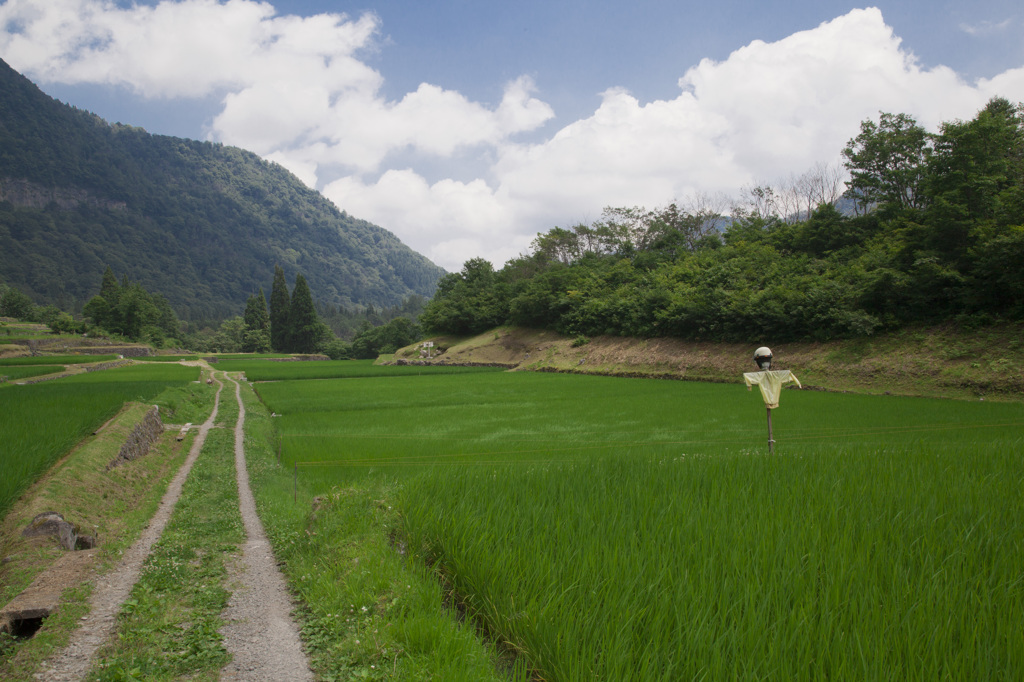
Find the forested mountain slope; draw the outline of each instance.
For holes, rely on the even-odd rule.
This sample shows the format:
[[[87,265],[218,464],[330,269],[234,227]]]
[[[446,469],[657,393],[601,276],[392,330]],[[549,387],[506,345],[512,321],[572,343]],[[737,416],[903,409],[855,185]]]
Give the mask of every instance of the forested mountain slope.
[[[404,245],[391,232],[345,214],[282,167],[235,147],[151,134],[139,128],[105,122],[97,116],[53,100],[0,59],[0,279],[27,292],[39,303],[53,303],[76,312],[96,291],[106,265],[166,297],[182,320],[211,320],[239,314],[248,296],[261,286],[269,288],[275,263],[281,264],[290,280],[301,270],[318,300],[336,306],[392,306],[412,294],[430,297],[443,270]]]

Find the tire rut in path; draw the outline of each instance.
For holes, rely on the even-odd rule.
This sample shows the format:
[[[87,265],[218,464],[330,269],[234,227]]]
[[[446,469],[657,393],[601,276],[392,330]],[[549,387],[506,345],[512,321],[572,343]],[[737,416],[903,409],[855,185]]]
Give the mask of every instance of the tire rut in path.
[[[217,387],[213,409],[209,417],[200,427],[185,461],[170,483],[153,517],[138,539],[124,554],[116,567],[106,574],[96,578],[93,594],[90,599],[90,611],[79,628],[73,632],[68,645],[44,662],[35,678],[52,682],[71,682],[83,679],[90,669],[95,653],[115,631],[117,615],[139,577],[142,565],[165,528],[180,497],[184,483],[202,449],[209,431],[214,425],[217,416],[223,384],[214,377]]]
[[[314,679],[301,644],[298,628],[291,617],[292,604],[283,576],[279,570],[257,512],[249,483],[244,448],[244,427],[245,411],[241,396],[241,385],[227,376],[234,385],[240,413],[235,428],[235,457],[240,507],[247,537],[242,556],[229,566],[229,588],[233,592],[223,616],[227,624],[221,628],[227,650],[232,654],[232,661],[221,672],[221,680],[268,681],[288,680],[302,681]]]

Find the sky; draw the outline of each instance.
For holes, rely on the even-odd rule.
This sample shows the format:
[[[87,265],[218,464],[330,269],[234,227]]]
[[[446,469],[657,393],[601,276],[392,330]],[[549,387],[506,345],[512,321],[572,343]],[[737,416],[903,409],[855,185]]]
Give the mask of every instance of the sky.
[[[863,7],[830,0],[784,2],[657,0],[523,0],[513,3],[490,0],[276,0],[5,0],[0,3],[0,57],[58,100],[153,133],[235,144],[283,165],[352,216],[375,222],[450,272],[472,257],[485,257],[497,267],[528,251],[537,233],[599,219],[605,206],[655,208],[723,196],[737,202],[753,186],[783,183],[813,168],[841,164],[841,149],[879,112],[908,113],[933,132],[944,121],[972,118],[994,95],[1024,102],[1024,9],[1017,0],[894,0]]]

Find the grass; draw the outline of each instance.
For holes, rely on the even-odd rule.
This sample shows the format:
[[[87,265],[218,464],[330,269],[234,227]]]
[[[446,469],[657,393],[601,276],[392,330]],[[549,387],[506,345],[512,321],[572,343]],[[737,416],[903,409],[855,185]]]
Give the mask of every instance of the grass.
[[[65,371],[63,366],[38,365],[34,366],[27,366],[21,367],[17,366],[11,367],[0,367],[0,377],[6,377],[6,380],[10,382],[33,377],[59,373]]]
[[[786,391],[774,418],[777,456],[766,456],[763,402],[738,386],[520,373],[273,382],[256,386],[273,412],[284,465],[276,485],[287,491],[287,470],[298,466],[298,505],[288,512],[286,498],[269,516],[288,515],[299,529],[313,497],[384,499],[399,516],[382,515],[387,530],[451,589],[466,611],[548,680],[733,678],[816,679],[1018,679],[1024,675],[1024,641],[1016,624],[1024,605],[1024,534],[1017,521],[1024,512],[1022,405]],[[306,570],[308,581],[337,583],[326,570],[343,549],[332,539],[296,532],[275,538],[290,554],[316,557]]]
[[[406,468],[418,462],[434,465],[444,461],[544,463],[612,452],[674,456],[694,449],[713,454],[761,448],[767,440],[764,408],[759,395],[737,386],[531,373],[412,376],[382,381],[370,378],[257,384],[257,391],[277,418],[284,461]],[[799,443],[826,450],[847,446],[852,438],[869,447],[902,443],[971,443],[984,431],[983,437],[1019,438],[1022,415],[1018,404],[979,403],[786,391],[772,418],[780,448]]]
[[[225,428],[211,431],[183,489],[182,495],[159,541],[146,561],[139,580],[118,616],[117,638],[99,652],[97,661],[89,675],[89,680],[119,680],[132,679],[165,680],[182,678],[216,680],[218,672],[230,659],[218,630],[224,624],[220,616],[230,595],[223,584],[227,575],[225,561],[234,554],[245,536],[239,509],[235,477],[233,429]],[[237,418],[238,410],[226,387],[218,414],[218,423],[232,425]]]
[[[62,365],[95,363],[113,360],[119,357],[116,355],[47,355],[43,356],[39,356],[8,358],[0,358],[0,367],[4,367],[34,365],[50,365],[57,364]]]
[[[436,375],[465,374],[500,371],[490,367],[426,366],[413,366],[375,365],[373,360],[306,361],[282,362],[253,359],[219,361],[216,367],[225,371],[244,372],[249,381],[273,381],[301,379],[350,378],[369,377],[402,377],[426,375]]]
[[[30,323],[14,323],[0,325],[0,343],[10,343],[19,341],[25,339],[44,339],[61,338],[61,335],[55,334],[45,325]]]
[[[28,386],[12,386],[0,391],[0,440],[7,454],[0,465],[0,515],[4,514],[24,490],[75,444],[117,413],[125,402],[133,400],[144,401],[149,400],[170,385],[185,385],[198,376],[198,369],[178,366],[138,365],[112,369],[107,371],[73,376],[61,380]]]

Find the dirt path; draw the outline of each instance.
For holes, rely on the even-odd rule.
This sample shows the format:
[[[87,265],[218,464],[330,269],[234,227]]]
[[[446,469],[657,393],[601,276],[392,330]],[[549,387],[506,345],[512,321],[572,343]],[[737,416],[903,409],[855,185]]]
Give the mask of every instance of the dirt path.
[[[117,566],[106,574],[97,578],[94,591],[90,600],[90,612],[78,629],[73,632],[69,644],[43,663],[36,677],[47,682],[69,682],[83,679],[91,666],[93,657],[101,645],[114,633],[116,624],[115,618],[139,577],[142,565],[167,524],[180,496],[185,481],[201,451],[209,430],[213,428],[218,411],[223,383],[215,378],[217,388],[213,410],[207,420],[200,427],[185,462],[172,480],[155,514],[136,542],[125,552]]]
[[[223,618],[228,622],[221,631],[225,638],[225,645],[234,660],[222,670],[221,680],[269,681],[290,680],[295,681],[314,680],[302,648],[298,629],[291,617],[292,604],[283,577],[278,568],[256,510],[249,482],[244,450],[244,424],[245,414],[240,385],[232,379],[228,378],[234,385],[240,413],[235,428],[235,456],[240,506],[247,537],[242,557],[229,566],[229,588],[233,592]]]

